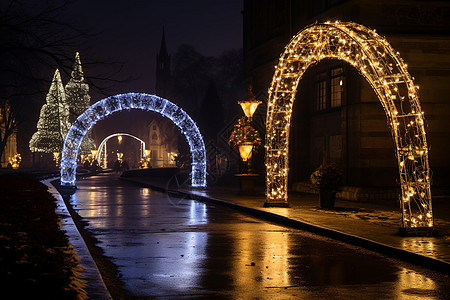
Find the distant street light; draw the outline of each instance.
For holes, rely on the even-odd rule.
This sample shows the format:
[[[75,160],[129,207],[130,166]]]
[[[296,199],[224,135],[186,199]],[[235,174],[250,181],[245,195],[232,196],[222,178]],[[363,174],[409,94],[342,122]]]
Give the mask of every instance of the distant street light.
[[[120,162],[121,162],[123,157],[123,153],[117,152],[117,157]]]
[[[56,167],[59,167],[59,159],[60,153],[58,152],[53,152],[53,160],[55,161]]]

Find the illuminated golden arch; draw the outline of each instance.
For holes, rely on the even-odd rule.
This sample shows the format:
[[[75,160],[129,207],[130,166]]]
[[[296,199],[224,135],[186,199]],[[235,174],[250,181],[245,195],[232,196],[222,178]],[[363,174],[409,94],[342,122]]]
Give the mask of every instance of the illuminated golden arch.
[[[287,197],[289,133],[292,109],[299,81],[308,67],[326,58],[343,60],[355,67],[369,83],[378,97],[385,111],[390,127],[396,150],[401,188],[402,223],[404,228],[419,227],[433,227],[433,218],[430,185],[430,175],[428,159],[428,150],[424,126],[423,113],[419,104],[418,89],[414,85],[405,63],[384,37],[380,36],[376,32],[356,23],[328,22],[310,25],[293,37],[281,55],[273,77],[269,93],[266,124],[266,206],[288,206]]]

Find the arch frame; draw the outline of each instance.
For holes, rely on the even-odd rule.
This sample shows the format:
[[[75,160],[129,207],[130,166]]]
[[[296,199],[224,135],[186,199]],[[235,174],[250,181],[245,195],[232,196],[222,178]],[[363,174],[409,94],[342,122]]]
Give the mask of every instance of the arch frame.
[[[91,128],[99,121],[116,112],[134,109],[156,112],[170,119],[181,131],[185,137],[189,145],[192,158],[191,169],[191,187],[206,187],[206,152],[203,138],[196,124],[184,110],[168,100],[155,95],[140,93],[127,93],[125,94],[120,94],[102,99],[91,106],[77,118],[67,133],[64,143],[62,153],[60,175],[61,173],[61,186],[68,188],[75,187],[78,150],[84,137]]]
[[[101,159],[103,151],[102,148],[104,147],[105,154],[105,165],[106,164],[106,144],[108,140],[114,137],[119,136],[126,136],[131,137],[140,142],[141,144],[141,158],[145,156],[144,149],[145,151],[145,145],[146,143],[141,139],[131,134],[125,133],[114,133],[104,138],[97,149],[98,151],[96,154],[95,158],[101,165]],[[104,164],[103,168],[106,168],[106,165],[105,166]]]
[[[398,166],[401,189],[402,228],[434,228],[434,222],[431,199],[429,162],[423,112],[420,105],[418,91],[407,69],[407,65],[384,37],[378,35],[375,31],[357,23],[337,21],[313,24],[305,28],[292,38],[279,58],[269,91],[266,122],[266,199],[265,206],[288,206],[287,186],[289,165],[289,138],[292,109],[296,94],[298,84],[306,70],[324,59],[335,59],[344,61],[355,67],[371,86],[384,108],[394,143]]]

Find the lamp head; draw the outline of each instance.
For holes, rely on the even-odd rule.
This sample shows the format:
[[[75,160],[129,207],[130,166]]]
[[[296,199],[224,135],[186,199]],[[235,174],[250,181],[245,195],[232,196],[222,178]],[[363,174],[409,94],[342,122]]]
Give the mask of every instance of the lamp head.
[[[255,96],[253,94],[252,89],[252,85],[249,85],[247,94],[244,100],[240,101],[238,101],[238,104],[240,104],[243,110],[246,117],[250,119],[251,119],[259,104],[263,102],[256,100]]]

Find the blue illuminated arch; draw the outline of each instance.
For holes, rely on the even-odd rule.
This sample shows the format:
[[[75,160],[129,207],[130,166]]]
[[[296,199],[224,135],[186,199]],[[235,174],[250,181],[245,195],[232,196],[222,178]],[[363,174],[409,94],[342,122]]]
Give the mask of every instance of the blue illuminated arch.
[[[206,153],[203,138],[198,128],[195,123],[186,112],[170,101],[154,95],[139,93],[127,93],[109,97],[99,101],[91,106],[77,118],[68,132],[64,142],[61,161],[61,185],[66,186],[75,186],[78,150],[84,137],[96,122],[105,118],[113,113],[125,110],[137,109],[156,112],[168,118],[178,126],[186,138],[189,145],[192,158],[192,164],[191,183],[193,187],[206,187]]]

